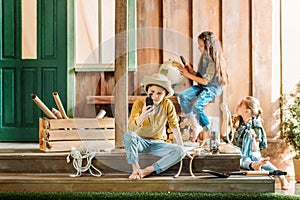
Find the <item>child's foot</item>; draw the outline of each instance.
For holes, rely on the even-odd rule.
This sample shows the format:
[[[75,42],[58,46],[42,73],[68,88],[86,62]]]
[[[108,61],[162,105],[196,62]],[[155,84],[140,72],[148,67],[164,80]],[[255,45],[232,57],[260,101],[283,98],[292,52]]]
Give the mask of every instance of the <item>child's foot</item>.
[[[155,169],[151,166],[147,166],[149,167],[144,168],[146,169],[140,170],[140,175],[141,179],[151,174],[154,170]]]
[[[261,170],[261,166],[267,163],[267,161],[271,160],[269,159],[271,158],[267,157],[260,160],[261,161],[256,161],[252,163],[251,164],[251,168],[256,171],[260,171]]]
[[[140,170],[136,170],[138,171],[133,171],[131,175],[130,174],[129,179],[134,180],[138,180],[142,179],[140,172]]]
[[[286,180],[285,176],[280,176],[279,180],[280,178],[281,189],[284,190],[288,190],[289,188],[289,183],[287,179]]]
[[[210,132],[208,131],[203,130],[202,133],[202,140],[204,141],[208,139],[210,139]]]
[[[203,129],[199,124],[196,118],[195,117],[194,115],[193,117],[189,118],[190,126],[191,124],[192,133],[192,137],[191,141],[194,142],[197,140],[198,136],[200,133],[201,131],[202,133]]]
[[[192,135],[192,140],[190,141],[195,142],[197,142],[195,141],[199,138],[198,137],[203,130],[203,128],[199,125],[196,126],[191,129],[193,130]]]

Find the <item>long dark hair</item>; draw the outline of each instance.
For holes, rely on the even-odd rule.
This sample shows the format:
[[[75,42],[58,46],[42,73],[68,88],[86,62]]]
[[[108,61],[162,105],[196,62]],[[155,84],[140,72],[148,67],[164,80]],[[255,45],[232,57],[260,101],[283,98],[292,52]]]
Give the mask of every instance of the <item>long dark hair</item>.
[[[206,32],[202,32],[198,37],[198,39],[200,39],[204,41],[205,49],[208,53],[208,54],[212,59],[215,62],[216,66],[218,80],[220,84],[225,85],[229,83],[229,80],[226,67],[226,63],[223,51],[221,45],[220,41],[217,39],[214,33],[209,31],[204,31]]]

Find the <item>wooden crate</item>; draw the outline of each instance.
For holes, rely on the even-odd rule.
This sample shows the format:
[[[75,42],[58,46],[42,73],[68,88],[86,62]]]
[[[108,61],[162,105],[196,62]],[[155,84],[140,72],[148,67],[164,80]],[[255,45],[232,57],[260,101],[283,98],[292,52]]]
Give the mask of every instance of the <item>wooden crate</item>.
[[[101,119],[95,118],[84,118],[62,119],[57,119],[39,118],[39,138],[40,150],[46,152],[59,152],[70,151],[72,147],[88,149],[94,151],[105,151],[109,150],[114,149],[115,143],[115,132],[114,130],[115,122],[114,118],[105,118]]]

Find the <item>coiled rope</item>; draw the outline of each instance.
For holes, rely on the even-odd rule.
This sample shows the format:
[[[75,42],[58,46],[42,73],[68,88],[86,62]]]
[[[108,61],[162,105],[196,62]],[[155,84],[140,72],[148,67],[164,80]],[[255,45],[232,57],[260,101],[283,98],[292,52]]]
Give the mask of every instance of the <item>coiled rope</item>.
[[[70,152],[67,157],[67,163],[70,163],[70,155],[73,159],[73,166],[77,171],[77,173],[73,175],[70,175],[70,177],[76,177],[81,176],[83,172],[85,172],[89,170],[90,174],[94,176],[99,177],[102,175],[102,172],[94,166],[93,167],[92,161],[95,156],[96,156],[96,152],[89,152],[88,149],[85,153],[81,153],[84,151],[82,149],[78,148],[72,147]],[[86,159],[87,161],[86,165],[85,166],[81,166],[83,165],[83,160]],[[93,170],[97,172],[97,174],[94,173]]]

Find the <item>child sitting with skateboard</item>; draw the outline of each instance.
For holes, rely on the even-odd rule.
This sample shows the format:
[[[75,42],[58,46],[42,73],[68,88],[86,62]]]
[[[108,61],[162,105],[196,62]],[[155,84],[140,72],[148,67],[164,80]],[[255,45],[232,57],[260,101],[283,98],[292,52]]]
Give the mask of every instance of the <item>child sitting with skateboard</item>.
[[[278,169],[269,161],[270,159],[269,157],[263,158],[260,151],[267,147],[267,140],[265,131],[262,124],[262,120],[260,116],[262,113],[262,109],[259,100],[254,97],[250,96],[245,96],[238,105],[236,109],[237,115],[236,130],[234,134],[234,138],[232,143],[240,148],[242,156],[240,166],[247,170],[253,170],[257,171],[261,170],[270,171],[274,171]],[[284,175],[277,176],[280,181],[282,190],[288,190],[289,186],[288,182]]]

